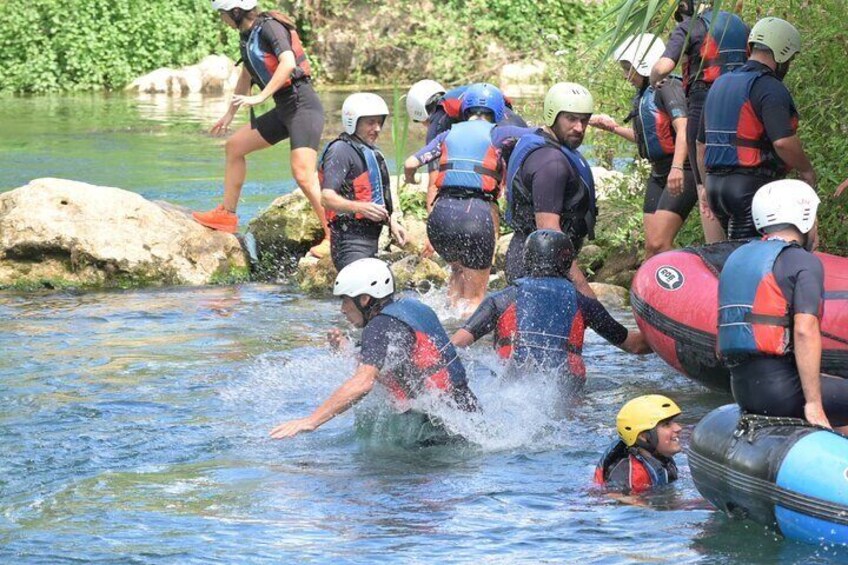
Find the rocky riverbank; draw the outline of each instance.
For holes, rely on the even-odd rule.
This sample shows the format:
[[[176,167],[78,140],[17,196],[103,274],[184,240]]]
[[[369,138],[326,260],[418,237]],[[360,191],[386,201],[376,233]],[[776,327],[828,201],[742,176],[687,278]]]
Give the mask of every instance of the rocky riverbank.
[[[0,288],[34,289],[45,288],[101,288],[173,285],[200,285],[251,280],[290,281],[310,295],[328,295],[336,274],[329,257],[319,260],[305,254],[322,236],[322,229],[304,196],[298,191],[280,197],[248,224],[247,234],[238,237],[204,228],[192,220],[188,211],[164,202],[154,202],[120,188],[97,186],[73,181],[45,178],[0,195]],[[408,242],[401,249],[386,237],[380,243],[380,257],[391,264],[399,287],[425,290],[443,285],[449,277],[448,267],[438,256],[423,258],[427,227],[420,210],[411,205],[396,207],[396,217],[408,229]],[[579,261],[597,283],[614,283],[616,288],[597,287],[615,303],[625,304],[628,286],[639,260],[636,252],[608,252],[592,244],[584,246]],[[490,288],[503,287],[505,255],[512,234],[499,237]],[[395,202],[421,202],[427,187],[422,184],[400,186],[396,177],[392,185]],[[628,180],[623,174],[596,169],[600,199],[612,186]],[[251,258],[242,244],[246,240],[254,242],[258,257]]]

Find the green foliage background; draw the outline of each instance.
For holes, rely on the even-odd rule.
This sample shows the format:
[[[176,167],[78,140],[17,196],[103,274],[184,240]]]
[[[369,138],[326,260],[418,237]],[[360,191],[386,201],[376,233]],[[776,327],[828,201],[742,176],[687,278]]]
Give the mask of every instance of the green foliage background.
[[[234,53],[236,37],[224,30],[215,12],[210,9],[208,0],[169,0],[165,1],[115,0],[30,0],[24,3],[4,3],[0,15],[0,91],[29,92],[44,92],[62,90],[120,89],[136,77],[159,67],[195,64],[204,56],[214,52]]]

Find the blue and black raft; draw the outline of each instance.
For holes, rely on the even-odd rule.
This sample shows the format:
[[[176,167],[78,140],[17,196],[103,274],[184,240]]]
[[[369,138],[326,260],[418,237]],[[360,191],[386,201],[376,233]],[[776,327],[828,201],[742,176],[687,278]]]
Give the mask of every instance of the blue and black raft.
[[[838,433],[811,425],[802,420],[741,414],[737,405],[727,405],[710,412],[695,428],[688,453],[689,464],[695,485],[703,497],[730,516],[749,519],[774,528],[786,538],[812,544],[828,543],[848,544],[848,438]]]

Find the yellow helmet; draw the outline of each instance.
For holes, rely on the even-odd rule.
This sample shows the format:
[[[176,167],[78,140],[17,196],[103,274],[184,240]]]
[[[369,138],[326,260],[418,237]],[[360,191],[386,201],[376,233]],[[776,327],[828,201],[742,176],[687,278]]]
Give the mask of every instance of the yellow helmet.
[[[675,402],[663,395],[644,395],[628,401],[620,410],[616,418],[617,432],[627,447],[631,447],[636,444],[639,434],[653,429],[662,421],[680,414],[681,410]]]

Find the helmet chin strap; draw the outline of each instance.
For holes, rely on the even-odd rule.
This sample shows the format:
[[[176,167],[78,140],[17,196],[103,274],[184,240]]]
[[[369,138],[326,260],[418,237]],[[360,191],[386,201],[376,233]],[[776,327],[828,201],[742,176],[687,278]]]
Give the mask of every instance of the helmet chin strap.
[[[355,297],[353,301],[356,308],[362,315],[365,323],[370,322],[372,318],[378,314],[387,301],[387,298],[379,299],[372,297],[368,304],[365,306],[360,305],[359,297]]]
[[[641,438],[641,435],[638,437],[635,445],[648,451],[653,454],[655,453],[658,445],[658,435],[655,428],[645,432],[648,436],[648,440],[646,441]]]

